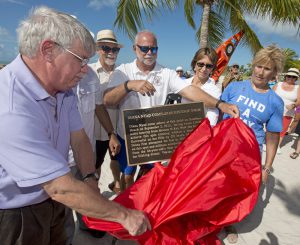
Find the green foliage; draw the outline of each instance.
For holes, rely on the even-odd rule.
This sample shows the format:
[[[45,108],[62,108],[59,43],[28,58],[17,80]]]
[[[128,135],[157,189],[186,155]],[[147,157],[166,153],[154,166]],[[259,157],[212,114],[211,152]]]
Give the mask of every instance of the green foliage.
[[[233,34],[241,30],[246,31],[241,41],[241,44],[249,47],[252,53],[256,53],[262,46],[257,36],[245,20],[245,16],[250,15],[258,17],[269,17],[274,24],[281,23],[288,23],[295,26],[299,26],[300,31],[300,0],[210,0],[184,0],[184,11],[187,22],[192,28],[196,30],[196,37],[199,42],[200,47],[203,40],[211,46],[216,47],[221,44],[227,29],[224,27],[228,27]],[[172,11],[179,6],[180,0],[120,0],[117,9],[117,17],[115,21],[115,25],[126,33],[132,40],[138,31],[143,28],[143,16],[147,21],[151,21],[153,17],[158,15],[162,9]],[[210,6],[210,13],[206,18],[202,19],[202,24],[195,21],[195,9],[198,7],[202,8],[208,5]],[[196,20],[200,20],[199,16],[196,16]]]
[[[285,72],[290,68],[298,68],[300,71],[300,59],[298,55],[297,55],[295,51],[288,48],[284,50],[285,58],[286,59],[284,68],[284,72]]]

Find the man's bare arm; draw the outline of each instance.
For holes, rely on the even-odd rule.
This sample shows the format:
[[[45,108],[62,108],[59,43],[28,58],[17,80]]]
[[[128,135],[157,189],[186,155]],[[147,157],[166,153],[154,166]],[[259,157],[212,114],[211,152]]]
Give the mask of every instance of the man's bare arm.
[[[83,182],[76,180],[70,173],[43,184],[44,189],[52,199],[65,205],[84,215],[97,218],[120,223],[124,228],[128,230],[131,235],[138,235],[144,233],[148,229],[152,229],[149,221],[142,211],[128,209],[114,202],[105,199],[100,193]]]
[[[114,156],[119,153],[120,149],[121,146],[117,137],[114,133],[114,128],[111,121],[109,114],[106,109],[106,107],[102,104],[100,105],[96,105],[95,113],[100,123],[104,128],[107,133],[108,133],[109,137],[109,147],[112,154]]]
[[[74,159],[79,169],[82,174],[83,175],[94,172],[95,170],[95,162],[94,155],[90,141],[84,129],[82,129],[77,131],[71,132],[71,146],[73,153]]]
[[[145,80],[129,80],[124,83],[121,84],[116,87],[106,90],[104,93],[103,101],[106,106],[114,106],[118,105],[121,101],[123,99],[127,96],[129,92],[134,91],[140,93],[145,96],[146,95],[150,96],[154,94],[155,90],[154,86],[149,82]]]

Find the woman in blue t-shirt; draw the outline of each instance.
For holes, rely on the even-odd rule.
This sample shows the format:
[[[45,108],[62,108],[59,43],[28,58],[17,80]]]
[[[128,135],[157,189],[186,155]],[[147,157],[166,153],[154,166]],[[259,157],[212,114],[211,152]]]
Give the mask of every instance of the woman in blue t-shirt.
[[[279,142],[280,133],[282,129],[283,105],[282,99],[269,87],[268,82],[275,76],[282,71],[284,63],[284,55],[281,49],[280,49],[274,45],[271,45],[257,52],[252,62],[252,74],[251,79],[240,82],[233,82],[226,88],[221,96],[221,99],[229,103],[235,104],[239,107],[240,113],[240,118],[254,131],[261,150],[264,142],[266,139],[266,158],[262,173],[262,179],[263,183],[267,182],[268,176],[271,172],[273,162]],[[233,227],[229,226],[224,229],[228,234],[227,238],[233,242],[237,241],[237,234]],[[229,115],[225,114],[223,119],[229,118]]]
[[[240,113],[240,118],[254,131],[261,150],[264,142],[266,139],[266,160],[263,168],[262,179],[264,183],[265,183],[270,172],[277,148],[279,140],[279,134],[282,129],[283,103],[282,99],[272,90],[268,87],[268,81],[283,69],[284,57],[282,50],[275,46],[271,45],[259,51],[255,56],[252,63],[253,72],[250,80],[246,80],[242,82],[233,82],[226,88],[221,96],[221,99],[229,103],[235,104],[239,107]],[[225,114],[223,118],[229,118],[229,115]],[[266,133],[264,130],[265,127]]]

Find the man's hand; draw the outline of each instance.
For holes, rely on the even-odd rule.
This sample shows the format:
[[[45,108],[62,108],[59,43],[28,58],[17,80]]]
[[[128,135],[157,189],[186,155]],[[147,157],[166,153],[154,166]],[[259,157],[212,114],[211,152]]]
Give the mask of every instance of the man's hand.
[[[111,134],[109,142],[109,148],[111,152],[111,153],[113,156],[117,155],[120,151],[121,147],[120,143],[116,135],[114,134],[115,133]]]
[[[145,80],[130,80],[127,84],[128,88],[131,90],[141,93],[143,96],[148,95],[148,96],[152,96],[156,90],[154,86],[149,82]]]
[[[127,209],[128,214],[124,221],[124,222],[121,223],[126,230],[128,230],[129,234],[133,236],[141,235],[142,234],[148,230],[151,230],[151,226],[150,222],[144,213],[144,212],[136,210],[131,209]]]
[[[237,106],[233,104],[230,104],[223,102],[221,103],[220,103],[218,107],[222,112],[230,115],[234,118],[238,118],[240,115],[240,114],[239,110]]]

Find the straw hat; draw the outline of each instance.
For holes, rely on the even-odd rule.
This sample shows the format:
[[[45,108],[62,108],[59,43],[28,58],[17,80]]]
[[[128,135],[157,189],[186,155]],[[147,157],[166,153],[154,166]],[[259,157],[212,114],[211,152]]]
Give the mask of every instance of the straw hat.
[[[117,44],[119,48],[122,48],[123,46],[122,44],[118,43],[117,39],[113,31],[111,30],[102,30],[97,33],[97,41],[95,42],[100,43],[112,43]]]
[[[289,70],[288,68],[288,72],[284,75],[296,76],[295,77],[299,78],[299,74],[300,74],[298,69],[296,68],[290,68]]]

